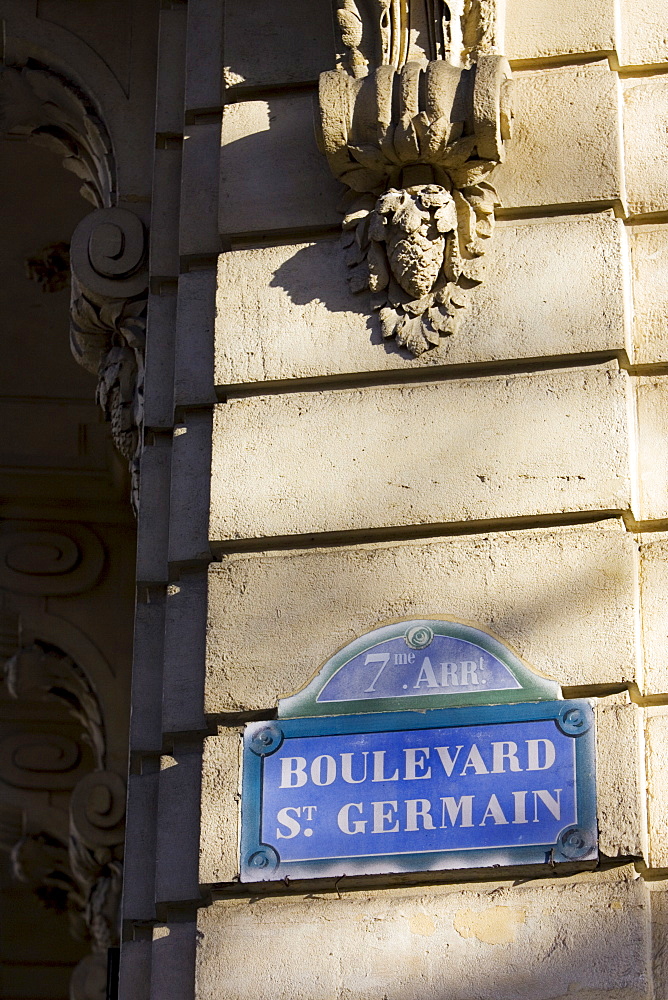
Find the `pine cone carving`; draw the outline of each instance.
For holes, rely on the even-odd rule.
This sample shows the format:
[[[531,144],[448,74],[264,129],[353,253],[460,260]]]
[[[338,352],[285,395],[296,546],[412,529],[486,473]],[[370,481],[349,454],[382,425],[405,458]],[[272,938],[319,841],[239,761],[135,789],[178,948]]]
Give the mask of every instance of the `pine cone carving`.
[[[433,290],[442,267],[446,246],[446,234],[456,230],[457,220],[452,195],[442,187],[432,184],[401,190],[391,189],[378,199],[371,223],[369,234],[372,240],[386,243],[389,263],[394,278],[411,297],[419,299]]]
[[[391,271],[403,289],[414,298],[421,298],[431,291],[438,277],[442,265],[445,246],[445,238],[436,232],[430,233],[433,226],[426,226],[413,233],[406,234],[396,227],[389,227],[387,250]]]

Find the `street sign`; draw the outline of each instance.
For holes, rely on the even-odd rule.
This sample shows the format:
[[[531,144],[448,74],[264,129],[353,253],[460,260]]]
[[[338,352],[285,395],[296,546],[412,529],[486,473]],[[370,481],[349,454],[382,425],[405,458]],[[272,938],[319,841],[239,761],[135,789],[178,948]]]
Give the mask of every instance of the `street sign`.
[[[534,673],[497,639],[472,626],[440,620],[394,623],[359,638],[330,659],[301,694],[280,701],[278,721],[249,724],[244,733],[241,881],[444,870],[498,866],[591,861],[597,857],[593,708],[587,700],[563,701],[557,684]]]
[[[381,627],[356,639],[332,656],[303,690],[279,702],[279,718],[424,709],[440,706],[484,705],[533,700],[561,699],[560,687],[555,681],[538,674],[494,635],[469,624],[443,619],[430,619],[395,623]]]

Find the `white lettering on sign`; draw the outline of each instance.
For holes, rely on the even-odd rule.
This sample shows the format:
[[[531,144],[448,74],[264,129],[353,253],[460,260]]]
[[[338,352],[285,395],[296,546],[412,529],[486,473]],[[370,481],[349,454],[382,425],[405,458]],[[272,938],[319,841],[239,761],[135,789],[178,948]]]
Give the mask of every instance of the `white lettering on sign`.
[[[547,790],[539,790],[533,791],[534,801],[534,822],[539,822],[538,807],[538,801],[541,801],[548,809],[555,819],[561,819],[561,812],[560,797],[562,789],[555,789],[555,798]]]
[[[403,688],[418,692],[457,688],[468,688],[487,684],[486,671],[484,657],[480,656],[477,660],[468,660],[433,662],[429,655],[424,655],[419,665],[416,661],[416,653],[412,651],[403,653],[373,652],[365,654],[364,667],[371,666],[374,670],[372,682],[364,690],[364,694],[377,694],[377,686],[391,659],[395,666],[415,666],[418,670],[414,682],[407,677]]]
[[[371,832],[377,834],[403,832],[413,832],[436,829],[433,812],[434,805],[427,797],[414,799],[374,801],[367,804],[370,810],[369,817],[364,803],[346,803],[338,812],[337,823],[340,830],[347,835],[366,833],[367,824],[371,822]],[[492,794],[476,805],[474,795],[463,795],[459,799],[449,796],[440,798],[440,829],[480,826],[484,827],[489,823],[495,825],[524,824],[528,822],[526,815],[526,801],[527,791],[511,792],[511,797],[502,805],[497,794]],[[551,792],[545,789],[533,791],[534,807],[534,822],[540,822],[539,803],[557,820],[561,819],[561,789],[555,789]],[[299,811],[282,809],[279,813],[279,822],[290,826],[290,836],[295,836],[299,831],[299,825],[294,819],[283,814]]]
[[[325,787],[333,784],[339,777],[347,784],[412,782],[431,779],[441,772],[449,779],[467,776],[550,770],[556,760],[556,751],[553,742],[545,737],[521,741],[492,741],[481,749],[476,742],[471,745],[466,757],[462,758],[463,745],[434,747],[435,756],[429,747],[404,747],[402,764],[388,765],[386,750],[372,751],[371,767],[369,751],[350,751],[338,754],[319,754],[310,761],[305,756],[288,756],[280,758],[280,788],[302,788],[310,782],[314,787]],[[337,826],[341,832],[350,836],[367,833],[367,826],[373,834],[434,830],[438,821],[441,829],[538,823],[547,812],[557,820],[561,819],[561,788],[530,790],[515,790],[507,794],[503,802],[496,793],[481,797],[475,795],[441,796],[435,804],[429,798],[413,798],[346,803],[337,811]],[[311,836],[313,829],[302,824],[314,822],[317,806],[283,807],[277,813],[276,839],[290,840],[301,834]],[[532,795],[531,820],[528,815],[527,796]]]
[[[308,779],[306,773],[306,758],[297,756],[299,757],[287,757],[281,759],[281,783],[280,787],[284,788],[289,787],[301,787],[306,784]]]
[[[276,828],[276,835],[277,839],[291,839],[303,831],[299,819],[303,816],[308,823],[312,823],[314,816],[317,811],[317,806],[304,806],[302,807],[286,807],[279,810],[277,816],[277,822],[283,826],[287,833],[280,829]],[[313,832],[311,828],[305,828],[303,832],[305,836],[311,836]]]
[[[447,777],[451,778],[454,773],[463,776],[474,774],[501,774],[513,772],[549,770],[556,760],[555,746],[550,739],[541,738],[524,740],[524,746],[513,741],[493,741],[486,747],[487,761],[476,743],[472,744],[464,761],[459,761],[463,745],[434,747],[436,758],[432,757],[430,747],[407,748],[403,750],[404,761],[401,768],[395,765],[394,770],[387,766],[386,750],[372,751],[372,769],[368,765],[369,751],[318,755],[309,763],[304,756],[281,757],[281,788],[301,788],[309,782],[319,787],[331,785],[340,777],[348,784],[361,784],[368,781],[379,782],[412,781],[431,778],[433,771],[430,761],[437,762]]]
[[[535,739],[531,740],[527,740],[528,754],[528,759],[527,770],[545,770],[550,768],[554,764],[556,752],[554,745],[551,741],[543,739]],[[540,763],[541,752],[539,748],[543,746],[543,764]]]
[[[431,778],[432,771],[431,767],[426,767],[426,760],[429,758],[430,752],[429,748],[410,748],[404,750],[405,760],[405,771],[404,780],[410,780],[427,779]]]
[[[385,774],[384,770],[385,764],[385,750],[373,752],[374,761],[373,782],[392,781],[398,780],[399,774],[398,767],[395,771],[394,774],[390,776]]]
[[[393,822],[398,806],[397,801],[372,802],[373,814],[373,833],[399,832],[399,820],[394,821],[394,825],[387,825]]]
[[[337,765],[335,759],[330,755],[320,755],[315,758],[311,764],[310,773],[313,784],[320,786],[324,786],[331,785],[336,780],[337,770]]]
[[[446,661],[439,664],[440,668],[438,674],[429,656],[425,656],[420,667],[418,675],[412,688],[430,690],[444,688],[477,686],[486,683],[484,676],[485,669],[483,656],[477,660],[464,660],[457,662]]]
[[[352,770],[352,760],[355,755],[352,752],[340,754],[342,764],[341,769],[341,775],[344,781],[351,784],[363,783],[367,779],[367,765],[368,751],[363,751],[362,754],[363,759],[362,776],[358,778],[353,777]]]
[[[448,818],[451,826],[455,828],[460,811],[462,815],[461,827],[471,827],[474,825],[472,820],[474,795],[464,795],[457,800],[453,797],[441,797],[442,809],[442,817],[441,828],[447,828],[445,816],[447,811]]]
[[[351,835],[358,833],[364,833],[366,828],[366,821],[362,821],[358,819],[353,821],[351,827],[350,811],[354,809],[360,813],[363,812],[363,803],[350,803],[343,806],[339,811],[337,818],[337,824],[339,828],[343,833]]]
[[[296,807],[286,807],[279,810],[277,817],[277,822],[283,826],[289,832],[285,833],[280,829],[275,830],[277,839],[290,839],[299,834],[301,827],[297,819],[300,813],[300,808]]]
[[[375,664],[380,663],[381,665],[370,686],[365,689],[365,693],[373,693],[375,690],[375,686],[387,664],[390,658],[390,653],[371,653],[366,655],[365,662],[365,666],[369,664]]]

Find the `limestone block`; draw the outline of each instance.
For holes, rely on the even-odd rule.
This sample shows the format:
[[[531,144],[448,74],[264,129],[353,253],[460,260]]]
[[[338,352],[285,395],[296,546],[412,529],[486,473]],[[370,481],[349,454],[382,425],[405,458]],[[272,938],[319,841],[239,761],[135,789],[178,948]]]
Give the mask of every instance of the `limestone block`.
[[[202,765],[202,790],[199,877],[203,884],[231,881],[239,876],[239,798],[241,757],[242,745],[241,738],[242,730],[233,728],[219,728],[216,735],[205,738]]]
[[[668,603],[665,598],[668,591],[668,534],[663,532],[640,534],[640,557],[641,617],[644,663],[644,679],[641,690],[644,695],[668,694]]]
[[[154,925],[153,932],[151,966],[150,1000],[183,1000],[194,996],[194,979],[197,942],[197,928],[194,920],[176,920],[168,924]]]
[[[282,84],[317,80],[320,72],[334,68],[335,59],[334,38],[334,25],[331,7],[326,3],[304,3],[300,0],[285,0],[280,5],[270,0],[256,0],[250,5],[243,0],[228,0],[225,4],[224,33],[225,40],[223,77],[226,86]]]
[[[174,345],[177,302],[175,286],[162,289],[162,294],[150,293],[148,307],[148,334],[146,352],[144,409],[144,425],[146,429],[171,429],[174,421]]]
[[[631,246],[633,278],[635,361],[639,364],[668,362],[668,225],[647,225],[634,227],[631,234]]]
[[[169,527],[169,506],[165,499],[169,492],[171,448],[169,439],[165,440],[162,435],[156,435],[153,439],[153,443],[147,443],[142,452],[140,462],[141,488],[141,500],[138,514],[137,557],[136,569],[138,582],[144,584],[164,582],[168,579],[168,571],[165,547],[168,541]]]
[[[536,59],[573,53],[590,53],[615,49],[615,6],[612,0],[596,0],[592,2],[583,0],[507,0],[505,11],[505,33],[504,54],[511,60]]]
[[[179,250],[181,255],[202,255],[218,253],[222,247],[217,228],[217,212],[220,147],[220,124],[215,121],[188,125],[185,130],[182,163],[181,208]]]
[[[182,733],[188,731],[202,731],[206,725],[203,715],[203,696],[205,655],[206,573],[201,571],[181,572],[179,581],[169,585],[167,589],[165,619],[165,638],[162,691],[162,725],[164,733]]]
[[[668,75],[654,78],[628,79],[624,83],[624,145],[628,210],[631,215],[665,211],[668,209],[668,171],[665,166],[668,161]]]
[[[216,305],[216,272],[213,266],[191,271],[180,276],[179,283],[176,330],[174,394],[176,407],[215,402],[213,370],[214,362],[214,328]]]
[[[156,148],[154,163],[154,181],[151,213],[150,270],[152,276],[159,277],[170,276],[176,278],[179,273],[179,213],[182,151],[180,147],[173,148]]]
[[[313,121],[313,95],[307,92],[291,96],[277,96],[270,99],[227,104],[223,111],[219,216],[220,232],[226,234],[263,233],[286,229],[340,224],[341,216],[336,207],[344,188],[332,177],[325,158],[317,149]]]
[[[157,832],[156,821],[158,798],[158,775],[157,768],[153,773],[131,774],[128,780],[128,805],[127,840],[124,859],[123,919],[129,921],[149,921],[155,919],[155,853]],[[153,760],[144,765],[148,773]]]
[[[222,82],[220,68],[224,16],[223,5],[217,0],[189,0],[187,7],[187,36],[185,98],[185,105],[188,110],[216,108],[222,104]]]
[[[664,707],[647,708],[646,731],[647,772],[648,791],[647,800],[649,840],[648,865],[654,868],[668,868],[668,708]]]
[[[626,343],[624,311],[624,228],[621,221],[604,214],[499,224],[484,260],[483,283],[472,292],[458,333],[441,339],[441,346],[415,358],[392,341],[383,341],[379,320],[367,293],[351,294],[347,281],[348,271],[338,238],[324,239],[316,243],[234,251],[219,256],[215,359],[215,380],[218,385],[385,369],[398,369],[625,349]]]
[[[601,874],[512,886],[509,882],[464,887],[440,886],[347,893],[340,881],[335,893],[219,901],[198,911],[199,940],[196,987],[197,1000],[219,1000],[224,982],[226,1000],[245,1000],[250,993],[258,1000],[329,1000],[333,997],[435,1000],[446,996],[451,1000],[507,1000],[605,996],[636,1000],[651,996],[648,974],[649,904],[645,885],[629,868]]]
[[[121,946],[121,956],[118,997],[130,997],[134,1000],[150,1000],[151,952],[151,942],[145,939],[124,941]]]
[[[615,370],[596,365],[584,369],[395,386],[231,399],[214,410],[210,534],[212,540],[236,539],[498,518],[562,511],[627,509],[630,503],[626,417],[626,375]]]
[[[567,686],[609,684],[637,679],[634,627],[636,615],[635,543],[620,521],[609,520],[587,526],[486,533],[427,540],[255,554],[229,554],[209,568],[206,713],[274,708],[278,699],[302,688],[325,660],[352,639],[387,621],[435,614],[478,623],[499,635],[537,669]]]
[[[665,15],[665,6],[663,0],[621,0],[622,40],[621,49],[619,53],[620,63],[635,66],[655,64],[666,64],[668,60],[668,28]]]
[[[642,709],[631,703],[627,692],[617,696],[597,700],[595,707],[597,752],[596,756],[597,806],[599,833],[599,852],[609,857],[647,856],[646,834],[644,753]]]
[[[149,753],[159,753],[162,745],[162,726],[161,693],[165,606],[165,595],[153,587],[149,600],[137,600],[135,611],[135,623],[132,671],[132,711],[130,721],[130,749],[134,754]]]
[[[612,201],[621,197],[621,172],[619,148],[618,101],[616,76],[605,63],[576,67],[572,66],[514,73],[513,101],[515,118],[513,138],[509,144],[507,160],[491,175],[504,207],[539,206]]]
[[[161,68],[157,82],[155,130],[158,133],[182,133],[183,127],[184,99],[184,76],[183,69],[186,58],[186,19],[189,13],[184,6],[168,9],[162,9],[160,15],[159,44],[159,64]]]
[[[203,410],[186,412],[182,422],[174,428],[172,455],[172,473],[170,503],[170,537],[169,560],[172,564],[191,563],[195,560],[208,560],[210,553],[207,537],[207,522],[209,503],[208,475],[211,459],[211,414]]]
[[[157,814],[155,820],[157,828],[157,842],[155,852],[155,898],[157,904],[163,904],[195,900],[199,899],[198,876],[199,817],[202,753],[193,747],[189,747],[183,750],[175,749],[173,755],[163,755],[160,761]]]
[[[654,990],[654,997],[658,1000],[665,1000],[668,995],[668,891],[668,882],[663,879],[658,881],[648,883],[652,923],[652,967]]]
[[[637,503],[639,521],[668,518],[668,449],[666,445],[668,438],[668,376],[643,376],[636,379],[638,436],[639,495]]]

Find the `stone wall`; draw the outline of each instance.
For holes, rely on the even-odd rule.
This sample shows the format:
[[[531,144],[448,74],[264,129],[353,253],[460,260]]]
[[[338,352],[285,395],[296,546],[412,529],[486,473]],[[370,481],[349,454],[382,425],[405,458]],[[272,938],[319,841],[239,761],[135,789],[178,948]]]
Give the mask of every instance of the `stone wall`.
[[[368,292],[351,292],[340,237],[342,186],[317,148],[313,126],[318,74],[335,67],[337,41],[329,3],[191,0],[161,9],[145,413],[139,521],[138,587],[121,994],[125,1000],[280,998],[555,998],[577,993],[583,998],[666,998],[666,733],[668,617],[664,597],[668,517],[668,39],[662,2],[508,0],[496,46],[513,68],[514,134],[493,177],[500,199],[496,225],[458,329],[418,357],[386,338]],[[467,882],[465,873],[438,880],[361,878],[306,885],[240,886],[238,844],[239,744],[244,721],[272,716],[278,698],[301,688],[333,650],[385,621],[434,615],[463,619],[492,630],[572,695],[597,698],[600,864],[596,870],[562,876],[545,871]]]

